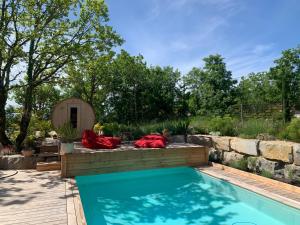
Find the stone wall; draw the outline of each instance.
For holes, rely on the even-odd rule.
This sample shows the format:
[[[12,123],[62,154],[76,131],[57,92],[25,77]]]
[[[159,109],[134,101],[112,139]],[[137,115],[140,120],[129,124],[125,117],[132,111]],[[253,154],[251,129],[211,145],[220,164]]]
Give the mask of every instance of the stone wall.
[[[276,178],[300,182],[300,143],[296,143],[283,141],[262,141],[255,139],[245,139],[234,137],[226,137],[206,135],[189,135],[186,140],[190,143],[203,145],[210,148],[210,160],[228,165],[230,163],[242,160],[246,161],[248,170],[259,173],[267,172]]]

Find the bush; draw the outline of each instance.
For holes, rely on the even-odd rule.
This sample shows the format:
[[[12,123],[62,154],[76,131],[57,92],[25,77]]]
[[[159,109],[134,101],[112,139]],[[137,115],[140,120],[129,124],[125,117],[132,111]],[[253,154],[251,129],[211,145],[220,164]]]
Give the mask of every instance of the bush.
[[[210,122],[210,126],[209,128],[210,132],[221,132],[219,133],[223,136],[235,136],[236,134],[237,120],[227,115],[223,117],[218,116],[213,118]]]
[[[240,137],[245,138],[255,138],[260,134],[265,134],[276,135],[282,128],[282,126],[280,122],[266,119],[249,119],[245,121],[244,122],[244,123],[239,125],[237,132],[238,132]]]
[[[242,159],[238,160],[232,161],[228,163],[228,166],[241,170],[246,171],[248,171],[248,163],[247,159]]]
[[[271,172],[264,170],[262,170],[261,175],[262,176],[267,178],[271,178],[272,179],[273,178],[273,174]]]
[[[209,134],[210,129],[210,122],[211,118],[205,117],[195,117],[191,119],[190,126],[190,132],[193,134]]]
[[[128,125],[113,123],[107,123],[103,124],[103,132],[105,135],[112,136],[121,136],[124,138],[122,139],[131,140],[137,139],[144,135],[152,133],[162,133],[164,129],[167,129],[170,133],[172,135],[185,135],[188,133],[189,125],[189,120],[180,120],[178,121],[168,121],[157,123],[152,123],[136,125]]]
[[[300,142],[300,119],[296,118],[294,118],[290,123],[280,134],[280,138],[285,139],[292,140],[290,141]]]

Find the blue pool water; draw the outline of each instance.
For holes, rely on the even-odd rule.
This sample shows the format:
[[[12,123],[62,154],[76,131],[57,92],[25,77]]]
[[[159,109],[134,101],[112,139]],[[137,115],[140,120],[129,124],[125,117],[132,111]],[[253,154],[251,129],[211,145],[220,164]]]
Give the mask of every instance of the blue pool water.
[[[125,172],[88,176],[80,176],[76,178],[86,218],[88,225],[204,225],[300,225],[300,211],[293,208],[226,182],[212,177],[198,171],[192,168],[184,167],[178,168],[158,169],[129,172]]]

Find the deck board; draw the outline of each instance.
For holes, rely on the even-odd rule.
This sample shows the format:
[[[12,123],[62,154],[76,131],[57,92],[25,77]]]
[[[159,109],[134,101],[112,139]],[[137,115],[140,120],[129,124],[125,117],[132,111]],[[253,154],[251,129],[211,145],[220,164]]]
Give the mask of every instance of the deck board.
[[[34,225],[38,224],[57,225],[68,224],[67,209],[66,182],[62,179],[61,179],[59,171],[38,172],[33,170],[20,170],[16,175],[0,179],[0,225]],[[0,171],[0,176],[4,176],[13,174],[16,171]]]
[[[257,193],[273,199],[287,205],[300,209],[300,188],[295,186],[284,183],[274,180],[260,176],[250,173],[242,171],[218,164],[214,164],[214,166],[202,167],[198,167],[199,170],[207,174],[227,181],[243,188],[253,191]]]

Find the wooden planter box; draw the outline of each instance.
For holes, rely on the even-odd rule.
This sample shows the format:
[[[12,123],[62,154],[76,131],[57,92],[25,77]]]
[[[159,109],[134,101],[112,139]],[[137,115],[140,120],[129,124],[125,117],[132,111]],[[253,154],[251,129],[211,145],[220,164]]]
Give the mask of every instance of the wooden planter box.
[[[189,144],[185,143],[186,144],[172,144],[163,149],[137,149],[130,146],[123,146],[120,148],[112,150],[93,150],[75,147],[74,153],[62,155],[61,158],[61,173],[62,177],[72,177],[82,175],[88,175],[113,172],[157,168],[183,166],[193,166],[208,165],[208,148],[198,145]]]

